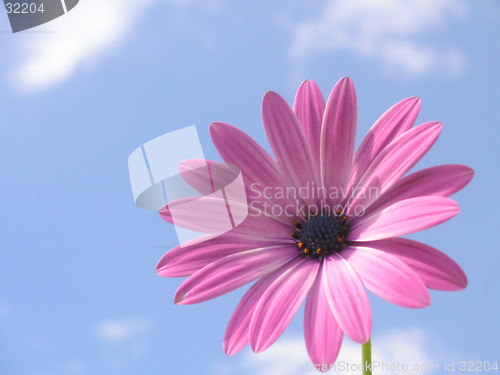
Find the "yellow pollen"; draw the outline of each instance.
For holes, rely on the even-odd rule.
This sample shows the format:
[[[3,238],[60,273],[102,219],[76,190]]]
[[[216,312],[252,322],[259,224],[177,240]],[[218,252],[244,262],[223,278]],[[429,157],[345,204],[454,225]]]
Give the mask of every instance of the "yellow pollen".
[[[319,247],[316,252],[318,254],[320,254],[322,251],[321,247],[320,249]]]
[[[339,243],[343,243],[343,239],[340,237],[338,237],[337,242]]]
[[[345,222],[347,221],[347,217],[345,216],[343,216],[342,221]]]
[[[300,242],[298,244],[299,249],[300,247],[301,249],[304,245],[304,243]]]
[[[340,215],[342,211],[343,210],[338,209],[337,211],[337,215]]]
[[[309,249],[307,248],[304,249],[304,254],[308,254],[309,253]]]

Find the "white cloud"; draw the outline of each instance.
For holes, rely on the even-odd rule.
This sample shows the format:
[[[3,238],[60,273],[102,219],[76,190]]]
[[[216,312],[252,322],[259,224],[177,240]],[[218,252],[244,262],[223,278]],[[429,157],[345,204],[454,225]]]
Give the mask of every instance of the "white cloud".
[[[402,369],[405,364],[409,366],[408,371],[415,375],[426,374],[433,365],[441,366],[439,353],[431,352],[433,346],[430,335],[419,329],[413,328],[404,331],[392,332],[374,338],[372,349],[372,362],[379,367],[374,369],[374,373],[403,373]],[[230,373],[242,373],[256,375],[292,375],[321,374],[314,370],[307,354],[303,337],[279,339],[272,347],[262,353],[256,354],[248,350],[245,356],[237,366],[239,368],[232,368]],[[362,372],[349,366],[361,366],[361,346],[345,337],[340,352],[335,363],[337,367],[326,373],[344,375]],[[395,367],[399,364],[399,372]]]
[[[150,328],[150,324],[148,320],[141,318],[134,318],[132,319],[116,319],[105,321],[98,325],[97,330],[97,335],[100,339],[111,342],[124,342],[138,335],[148,332]]]
[[[193,0],[81,0],[78,5],[66,14],[46,24],[35,29],[31,32],[18,34],[21,57],[15,68],[10,72],[9,77],[15,87],[23,91],[34,91],[46,89],[68,78],[82,66],[94,63],[108,54],[117,45],[133,32],[138,22],[146,11],[155,5],[168,5],[172,7],[165,10],[168,15],[174,10],[194,7],[216,13],[220,7],[219,0],[206,0],[202,2]]]
[[[129,34],[145,9],[157,0],[84,0],[68,13],[52,21],[45,26],[51,32],[21,35],[21,40],[24,57],[22,62],[15,69],[12,77],[16,85],[25,90],[33,90],[45,88],[63,80],[72,74],[80,65],[94,61]]]
[[[435,32],[445,27],[451,19],[464,17],[466,13],[464,0],[327,0],[324,7],[317,17],[295,24],[293,31],[294,37],[290,50],[291,58],[297,62],[303,62],[318,52],[347,51],[362,58],[378,60],[388,72],[398,71],[413,76],[421,75],[435,69],[445,71],[452,75],[456,75],[462,72],[465,60],[460,51],[450,47],[435,46]]]

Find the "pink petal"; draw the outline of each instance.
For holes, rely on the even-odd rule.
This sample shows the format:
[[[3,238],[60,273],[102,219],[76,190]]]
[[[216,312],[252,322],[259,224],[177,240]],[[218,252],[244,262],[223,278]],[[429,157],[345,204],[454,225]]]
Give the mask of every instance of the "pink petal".
[[[254,312],[250,325],[250,343],[254,352],[262,352],[275,342],[284,331],[291,321],[299,308],[314,282],[319,266],[319,261],[308,259],[304,259],[303,261],[290,268],[278,277],[266,290],[263,294]]]
[[[443,165],[425,169],[406,176],[397,182],[372,204],[367,210],[365,214],[379,210],[389,206],[401,200],[421,196],[431,195],[448,197],[460,190],[468,184],[474,176],[474,172],[471,168],[461,165]]]
[[[216,122],[210,126],[210,134],[214,144],[222,158],[228,163],[234,164],[240,168],[245,178],[250,183],[257,183],[263,186],[284,186],[280,172],[274,160],[263,148],[244,132],[232,125]],[[249,184],[244,185],[249,187]]]
[[[369,340],[370,336],[372,321],[371,307],[365,290],[357,274],[345,259],[335,254],[324,259],[323,264],[323,276],[326,295],[328,302],[337,322],[344,333],[356,342],[363,343]]]
[[[236,178],[240,170],[236,166],[203,159],[191,159],[183,161],[179,165],[179,171],[184,180],[192,187],[204,195],[210,194],[226,186]]]
[[[334,364],[341,346],[343,333],[336,321],[328,302],[322,273],[323,267],[320,267],[316,280],[307,297],[305,308],[304,321],[304,326],[305,340],[309,357],[314,364]]]
[[[433,196],[425,196],[403,200],[382,210],[374,213],[369,216],[356,218],[355,222],[349,232],[348,236],[348,240],[353,241],[370,241],[403,235],[412,233],[432,227],[452,218],[459,212],[459,207],[456,202],[448,198]]]
[[[322,124],[320,147],[321,170],[323,186],[345,189],[348,182],[349,173],[352,163],[355,143],[357,120],[357,106],[355,90],[352,81],[348,78],[342,78],[333,89],[328,99]],[[338,202],[332,200],[329,204],[333,205]]]
[[[262,114],[265,131],[274,155],[281,171],[286,180],[290,182],[291,186],[299,189],[304,186],[317,186],[317,181],[314,163],[303,131],[293,111],[284,99],[278,94],[270,91],[265,94],[262,104]],[[308,205],[318,204],[316,199],[312,199],[311,194],[305,194],[304,202]]]
[[[246,206],[233,201],[230,202],[230,209],[228,212],[227,201],[221,198],[210,196],[204,197],[193,197],[181,198],[170,202],[160,209],[159,214],[165,220],[180,227],[203,233],[220,234],[229,232],[247,237],[252,237],[257,236],[263,238],[286,238],[290,240],[291,228],[293,232],[293,225],[289,223],[294,218],[286,216],[287,211],[283,210],[283,216],[287,222],[283,222],[277,217],[270,214],[275,211],[270,210],[266,216],[265,211],[252,210],[253,204]],[[231,217],[240,217],[247,208],[249,213],[239,225],[231,221]]]
[[[351,207],[356,207],[363,206],[365,209],[394,184],[420,160],[435,142],[441,131],[442,127],[440,123],[434,122],[430,122],[421,125],[406,132],[387,146],[374,160],[358,184],[351,200],[348,204]]]
[[[369,247],[383,251],[396,257],[412,268],[420,277],[424,282],[428,288],[446,291],[455,291],[464,289],[468,282],[465,273],[455,261],[445,254],[434,248],[425,244],[405,238],[391,238],[383,240],[370,242],[364,242],[363,246]]]
[[[230,231],[214,238],[210,235],[190,241],[178,246],[166,253],[157,265],[157,272],[160,276],[169,277],[175,277],[188,276],[209,264],[223,257],[240,251],[263,247],[267,244],[280,245],[292,244],[294,243],[290,236],[292,229],[288,226],[274,220],[263,217],[256,217],[248,216],[243,223]]]
[[[255,240],[259,241],[268,239],[274,242],[282,242],[284,241],[289,242],[291,239],[290,235],[295,229],[294,227],[288,224],[284,224],[276,220],[272,217],[262,216],[253,216],[251,212],[241,224],[230,232],[227,233],[227,235],[240,239],[244,238],[244,241]]]
[[[199,270],[182,283],[177,292],[175,298],[175,303],[184,304],[188,304],[199,303],[219,296],[225,294],[246,284],[277,268],[291,259],[297,256],[297,250],[292,246],[276,246],[250,250],[237,253],[227,256],[214,262]]]
[[[412,97],[403,100],[396,104],[384,113],[371,128],[362,141],[355,154],[353,166],[351,173],[351,185],[355,186],[377,155],[392,141],[412,127],[418,115],[421,104],[420,98]]]
[[[263,241],[238,242],[234,239],[220,236],[200,243],[196,243],[191,246],[178,246],[169,251],[162,257],[157,266],[156,271],[159,276],[168,277],[179,277],[188,276],[211,263],[232,254],[248,250],[262,247]]]
[[[234,312],[227,327],[223,344],[226,355],[233,355],[240,351],[243,347],[249,343],[249,331],[250,323],[256,307],[264,292],[279,276],[298,263],[302,262],[301,258],[297,257],[289,262],[258,280],[245,294],[239,303]]]
[[[177,226],[202,233],[213,234],[221,234],[231,230],[236,226],[231,219],[232,216],[241,217],[246,217],[248,210],[248,205],[232,201],[230,206],[231,210],[228,209],[227,201],[222,198],[221,190],[217,193],[214,193],[210,196],[181,198],[170,202],[160,209],[159,215],[167,221]]]
[[[396,257],[378,250],[358,246],[354,248],[348,248],[342,251],[342,257],[347,260],[357,273],[366,288],[382,298],[390,302],[404,307],[413,308],[422,308],[430,305],[430,296],[424,283],[420,277],[408,266]]]
[[[315,82],[311,80],[305,80],[300,86],[296,95],[293,109],[304,131],[312,156],[316,168],[316,172],[319,177],[320,174],[320,146],[321,126],[323,115],[325,108],[325,101],[319,88]]]
[[[262,191],[267,188],[272,193],[276,190],[285,188],[285,183],[278,167],[275,161],[264,149],[245,133],[236,127],[227,124],[216,122],[211,125],[210,132],[212,140],[219,153],[227,163],[231,163],[240,168],[244,178],[245,187],[250,191],[249,199],[257,202],[266,200],[262,195]],[[271,194],[271,198],[267,199],[273,205],[277,205],[284,207],[289,204],[293,205],[295,202],[287,197],[272,199],[275,194]],[[285,222],[293,223],[296,219],[295,217],[288,217],[285,215],[274,215],[276,219]],[[255,208],[265,212],[259,204],[254,203]]]

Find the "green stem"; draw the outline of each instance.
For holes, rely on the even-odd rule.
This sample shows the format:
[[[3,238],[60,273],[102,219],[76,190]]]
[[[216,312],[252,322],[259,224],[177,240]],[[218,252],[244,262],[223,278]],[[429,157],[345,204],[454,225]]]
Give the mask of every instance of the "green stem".
[[[366,343],[362,344],[362,357],[363,371],[363,375],[372,375],[371,366],[372,361],[371,360],[371,339],[366,342]]]

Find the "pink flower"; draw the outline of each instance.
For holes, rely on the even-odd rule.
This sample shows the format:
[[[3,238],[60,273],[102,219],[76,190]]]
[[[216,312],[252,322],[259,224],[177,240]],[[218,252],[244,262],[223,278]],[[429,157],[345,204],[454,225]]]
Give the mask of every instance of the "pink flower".
[[[243,223],[227,233],[200,243],[174,248],[161,259],[157,267],[157,274],[168,277],[188,276],[176,293],[175,302],[181,304],[198,303],[217,297],[258,279],[245,294],[231,317],[224,339],[224,350],[229,355],[235,354],[249,343],[255,352],[260,352],[272,345],[283,332],[305,299],[304,334],[309,357],[316,364],[332,364],[336,359],[344,333],[356,342],[363,343],[370,339],[372,314],[365,288],[389,302],[405,307],[424,308],[431,302],[427,288],[451,291],[465,288],[468,280],[461,268],[448,256],[432,247],[400,236],[435,226],[455,216],[460,211],[457,203],[447,197],[463,188],[473,178],[473,170],[463,165],[443,165],[430,168],[403,177],[427,152],[439,136],[442,125],[435,121],[412,127],[421,106],[419,98],[408,98],[391,107],[373,126],[355,152],[357,113],[355,90],[350,78],[342,78],[334,88],[326,104],[318,87],[313,81],[305,81],[298,89],[293,109],[276,92],[265,93],[262,105],[263,123],[275,160],[244,132],[228,124],[214,122],[210,129],[212,139],[223,160],[239,167],[243,175],[250,213]],[[173,201],[160,210],[161,217],[172,223],[171,207],[182,217],[182,201]],[[214,176],[228,176],[230,166],[207,160]],[[200,177],[188,171],[183,175],[193,187],[202,190]],[[185,222],[175,222],[195,230],[197,225],[192,212],[185,212]],[[219,218],[215,213],[211,225],[217,225]],[[210,202],[202,209],[210,212]],[[187,161],[185,165],[195,164],[200,161]]]

